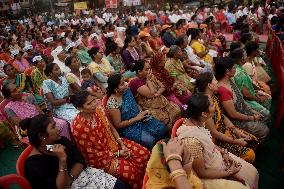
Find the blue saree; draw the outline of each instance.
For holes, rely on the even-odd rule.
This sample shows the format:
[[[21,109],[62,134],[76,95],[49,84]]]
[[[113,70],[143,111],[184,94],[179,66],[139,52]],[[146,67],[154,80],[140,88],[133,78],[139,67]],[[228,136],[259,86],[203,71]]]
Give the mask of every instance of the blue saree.
[[[134,141],[148,148],[148,149],[152,149],[156,142],[166,137],[167,132],[167,128],[163,123],[152,117],[150,117],[152,118],[146,121],[139,121],[134,123],[130,126],[122,129],[119,129],[120,136],[127,138],[130,140]],[[133,96],[130,90],[131,89],[127,89],[124,94],[122,98],[122,102],[120,108],[119,107],[121,114],[121,121],[129,120],[130,119],[138,115],[140,111],[134,97]]]

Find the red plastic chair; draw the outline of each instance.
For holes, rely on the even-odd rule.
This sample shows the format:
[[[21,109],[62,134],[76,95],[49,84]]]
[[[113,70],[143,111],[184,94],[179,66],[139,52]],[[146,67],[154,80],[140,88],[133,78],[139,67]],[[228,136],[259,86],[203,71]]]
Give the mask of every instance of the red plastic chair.
[[[16,174],[10,174],[8,175],[7,175],[0,177],[0,187],[3,189],[9,189],[11,185],[15,184],[19,186],[20,188],[25,189],[32,189],[28,181],[23,177]]]
[[[275,127],[277,128],[279,127],[282,120],[284,116],[284,69],[281,65],[280,67],[281,73],[281,81],[280,81],[281,83],[280,96],[278,100],[277,113],[277,115],[275,123]]]
[[[30,144],[20,155],[17,160],[16,164],[16,168],[17,174],[23,177],[25,177],[24,172],[24,165],[25,161],[29,156],[32,151],[33,148]]]
[[[177,120],[174,125],[172,129],[171,138],[173,138],[177,136],[176,134],[177,130],[182,124],[184,122],[184,118],[181,118]]]
[[[146,174],[148,173],[145,173],[143,181],[143,184],[142,189],[146,189],[146,185],[149,179],[148,175]]]

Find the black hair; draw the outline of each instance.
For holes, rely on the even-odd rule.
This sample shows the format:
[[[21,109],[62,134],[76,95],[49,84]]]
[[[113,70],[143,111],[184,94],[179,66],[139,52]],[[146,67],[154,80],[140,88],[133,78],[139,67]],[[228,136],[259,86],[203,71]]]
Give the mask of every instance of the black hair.
[[[259,46],[257,42],[253,41],[249,41],[245,46],[245,51],[246,49],[247,56],[249,56],[254,52],[259,49]]]
[[[240,48],[238,48],[230,52],[229,57],[235,59],[237,61],[238,61],[243,58],[244,54],[244,49]]]
[[[175,45],[180,46],[184,44],[186,35],[182,35],[178,37],[175,41]]]
[[[271,24],[272,26],[277,24],[279,21],[279,17],[277,16],[273,16],[271,19]]]
[[[187,105],[188,107],[186,111],[189,118],[192,118],[197,121],[201,119],[200,118],[203,112],[209,112],[209,108],[210,104],[209,97],[203,93],[195,93],[190,97],[188,102]]]
[[[91,94],[87,91],[83,90],[79,92],[74,95],[71,95],[71,102],[74,106],[74,107],[78,109],[78,108],[82,108],[85,103],[86,103],[87,97]]]
[[[222,79],[225,75],[227,70],[232,70],[233,66],[234,68],[235,63],[235,59],[234,59],[230,57],[219,57],[214,59],[215,65],[215,76],[217,80],[218,80]]]
[[[6,85],[3,85],[2,90],[2,94],[6,100],[8,98],[11,96],[11,93],[9,89],[10,84],[5,84]]]
[[[9,66],[14,67],[10,64],[6,64],[3,66],[3,70],[6,75],[7,66],[8,67]]]
[[[198,36],[200,32],[200,30],[196,28],[189,28],[187,32],[188,37],[190,35],[191,35],[191,39],[196,39],[197,35]]]
[[[249,41],[252,40],[252,34],[250,33],[245,33],[241,36],[240,41],[244,44],[245,44]]]
[[[110,53],[112,53],[117,50],[118,46],[116,43],[110,43],[107,47],[105,53],[107,57]]]
[[[122,78],[122,75],[120,74],[113,74],[115,75],[111,75],[108,79],[107,84],[108,82],[108,86],[106,90],[108,92],[106,92],[108,97],[112,95],[118,87]]]
[[[51,63],[47,64],[44,73],[45,71],[45,75],[49,77],[51,74],[55,65],[57,64],[55,63]]]
[[[127,48],[129,43],[131,42],[132,38],[133,38],[135,37],[131,35],[127,35],[124,41],[124,45],[122,49],[123,50]]]
[[[91,58],[94,59],[94,58],[99,51],[99,48],[97,47],[92,47],[89,51],[88,49],[88,53]]]
[[[135,61],[133,65],[132,66],[131,70],[132,72],[136,72],[136,73],[143,70],[145,66],[145,61],[142,59]]]
[[[234,41],[236,42],[232,42],[230,45],[230,51],[232,51],[238,48],[241,48],[242,43],[239,41]]]
[[[47,128],[52,119],[52,118],[45,114],[40,114],[36,116],[35,116],[32,118],[27,118],[23,120],[19,123],[20,131],[26,133],[27,130],[27,135],[29,139],[29,143],[36,148],[37,148],[41,145],[41,141],[40,137],[42,136],[46,136],[48,135],[47,130]]]
[[[81,75],[89,74],[92,75],[91,71],[87,68],[86,68],[81,71]]]
[[[205,92],[206,88],[208,85],[208,84],[212,82],[214,77],[213,78],[213,74],[210,72],[205,72],[200,74],[199,75],[197,79],[196,78],[195,87],[195,92]]]
[[[69,56],[65,58],[65,62],[64,60],[66,66],[71,67],[69,66],[73,63],[72,62],[73,57],[71,56]]]

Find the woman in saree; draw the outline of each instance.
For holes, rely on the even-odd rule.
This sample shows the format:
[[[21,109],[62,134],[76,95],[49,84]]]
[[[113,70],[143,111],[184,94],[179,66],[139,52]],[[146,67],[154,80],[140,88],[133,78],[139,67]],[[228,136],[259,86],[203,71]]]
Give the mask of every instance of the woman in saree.
[[[203,60],[208,63],[212,65],[214,64],[212,56],[209,54],[209,50],[208,47],[207,47],[199,41],[200,37],[200,30],[195,28],[190,28],[188,32],[188,35],[191,35],[191,40],[190,45],[194,51],[195,54]]]
[[[61,118],[71,123],[78,113],[79,111],[68,101],[70,101],[69,94],[69,87],[67,79],[63,76],[62,75],[61,71],[58,65],[54,63],[51,63],[46,65],[45,74],[50,77],[49,78],[49,79],[43,81],[43,87],[42,85],[43,93],[47,101],[51,107],[50,107],[54,113],[58,118]]]
[[[201,92],[205,94],[210,97],[209,101],[213,103],[215,107],[215,111],[212,119],[206,120],[206,128],[208,129],[215,140],[215,144],[221,147],[226,149],[233,154],[243,159],[248,162],[253,163],[255,159],[255,155],[254,150],[258,146],[250,144],[258,144],[257,138],[245,131],[237,128],[233,124],[227,117],[223,112],[219,99],[216,95],[218,91],[218,82],[215,78],[212,73],[206,72],[205,73],[201,73],[198,77],[196,81],[196,91]]]
[[[271,95],[271,91],[269,86],[268,84],[271,80],[270,76],[268,74],[265,70],[264,68],[266,65],[266,64],[262,58],[260,56],[259,50],[260,51],[258,43],[254,42],[255,41],[251,41],[246,44],[245,48],[247,56],[247,58],[246,63],[242,66],[246,71],[251,78],[253,82],[253,84],[257,86],[262,90],[269,95]]]
[[[44,60],[41,56],[35,56],[33,59],[33,63],[35,66],[36,67],[32,70],[31,77],[32,84],[34,91],[34,95],[36,102],[40,107],[41,109],[45,109],[46,107],[43,97],[39,94],[41,93],[40,91],[44,80],[48,79],[44,72],[46,66],[46,62]]]
[[[221,103],[223,109],[226,114],[235,126],[248,132],[256,137],[261,144],[265,139],[269,133],[269,129],[267,126],[266,121],[267,117],[265,117],[261,114],[253,109],[245,103],[241,92],[232,79],[235,74],[235,64],[234,59],[227,57],[221,58],[216,59],[215,64],[215,76],[218,81],[218,96]]]
[[[7,76],[7,78],[3,81],[3,85],[6,85],[11,83],[16,85],[21,91],[22,92],[33,93],[33,90],[32,90],[30,78],[28,77],[23,73],[17,73],[17,72],[13,66],[9,64],[5,64],[3,68],[4,72]]]
[[[167,136],[167,129],[165,125],[149,115],[149,111],[140,111],[135,99],[130,90],[127,86],[124,80],[120,74],[116,74],[111,76],[108,80],[108,87],[107,92],[108,98],[107,105],[107,109],[109,113],[110,119],[115,127],[118,129],[120,136],[126,138],[144,146],[150,150],[152,149],[156,142]]]
[[[20,143],[18,139],[16,134],[15,133],[11,131],[10,127],[10,123],[2,112],[0,112],[0,148],[1,150],[3,146],[4,148],[4,142],[8,141],[11,142],[12,146],[15,147],[19,147],[20,145]]]
[[[10,122],[13,123],[16,128],[17,133],[20,121],[27,118],[31,118],[32,117],[43,113],[39,107],[35,102],[35,100],[33,96],[24,94],[13,84],[8,84],[3,86],[2,91],[3,96],[10,101],[8,103],[5,107],[4,110]],[[56,122],[56,126],[57,126],[62,136],[64,136],[69,139],[70,139],[69,126],[65,121],[57,118],[53,118]],[[20,131],[19,133],[22,137],[26,137],[26,135],[27,135],[25,131]]]
[[[155,53],[155,54],[150,64],[152,70],[152,74],[165,86],[165,90],[163,94],[168,100],[173,102],[178,105],[182,110],[184,106],[185,106],[191,94],[192,93],[188,90],[173,78],[171,77],[165,68],[166,56],[169,50],[166,46],[159,52]]]
[[[254,166],[224,149],[219,147],[214,144],[209,130],[207,130],[205,126],[208,119],[212,119],[215,111],[215,107],[213,103],[207,95],[202,93],[196,93],[191,96],[188,103],[187,116],[183,123],[177,130],[177,136],[188,148],[193,158],[192,168],[197,173],[198,177],[204,180],[205,187],[208,189],[216,187],[216,183],[220,184],[219,189],[225,189],[229,188],[233,189],[246,188],[258,188],[258,181],[259,177],[258,172]],[[218,179],[217,181],[211,179]]]
[[[129,189],[126,183],[108,174],[102,170],[88,167],[83,156],[74,143],[73,143],[65,138],[60,136],[58,128],[55,126],[55,122],[48,115],[43,114],[23,120],[20,124],[22,129],[27,131],[28,136],[30,140],[30,145],[32,146],[32,150],[29,156],[24,163],[24,169],[25,177],[33,188],[50,189],[63,189],[67,188],[74,189],[85,189],[89,188],[104,189]],[[52,146],[48,148],[47,146]]]
[[[94,47],[88,51],[93,60],[93,61],[88,67],[88,68],[92,73],[98,82],[99,85],[104,89],[108,88],[107,87],[107,80],[110,75],[114,73],[114,69],[106,58],[103,57],[103,51],[98,48]]]
[[[255,110],[259,112],[265,116],[270,116],[271,96],[266,94],[266,93],[256,86],[254,86],[253,81],[246,71],[242,66],[245,64],[246,60],[246,55],[244,50],[242,49],[236,49],[230,53],[230,57],[236,60],[236,72],[234,76],[234,80],[236,84],[244,96],[245,102]]]
[[[133,79],[129,82],[129,88],[131,89],[132,93],[136,100],[138,105],[140,106],[142,110],[148,110],[153,117],[167,125],[170,131],[174,123],[180,116],[181,112],[177,104],[167,100],[165,96],[162,95],[165,90],[165,86],[152,74],[151,68],[149,63],[145,63],[143,59],[138,61],[136,61],[131,71],[136,72],[137,78]]]
[[[141,178],[143,178],[145,172],[144,171],[146,167],[146,163],[149,159],[150,153],[147,149],[132,141],[120,137],[117,131],[114,127],[108,120],[100,100],[91,95],[86,91],[81,91],[74,96],[71,100],[73,104],[80,112],[76,117],[72,125],[72,132],[75,140],[80,150],[87,161],[89,166],[99,169],[102,169],[106,172],[116,177],[129,183],[132,188],[140,189],[142,186],[142,182]]]
[[[24,73],[24,71],[30,68],[30,65],[28,61],[23,57],[22,58],[21,52],[20,52],[16,50],[14,51],[11,52],[11,53],[14,57],[14,59],[11,64],[19,73]]]
[[[70,56],[65,59],[65,65],[69,67],[71,71],[70,72],[66,74],[66,78],[69,84],[70,90],[71,88],[70,92],[71,94],[76,93],[80,91],[81,91],[81,81],[82,79],[80,69],[80,63],[77,57],[71,56]]]
[[[168,60],[167,58],[165,65],[165,68],[170,76],[178,83],[179,83],[189,91],[193,92],[194,88],[194,86],[192,82],[193,81],[187,73],[184,67],[183,66],[183,62],[180,60],[183,58],[183,54],[180,47],[174,45],[172,46],[171,46],[167,56],[168,56]]]

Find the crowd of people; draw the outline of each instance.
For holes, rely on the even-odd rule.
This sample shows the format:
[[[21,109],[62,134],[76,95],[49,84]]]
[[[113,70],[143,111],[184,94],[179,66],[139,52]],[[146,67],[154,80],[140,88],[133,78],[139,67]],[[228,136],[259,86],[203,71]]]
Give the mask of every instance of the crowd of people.
[[[38,15],[17,20],[4,20],[5,27],[1,27],[1,83],[2,101],[0,139],[10,139],[15,147],[24,142],[30,144],[33,149],[24,166],[25,176],[33,188],[99,188],[103,189],[142,188],[144,175],[147,179],[146,188],[162,188],[253,189],[258,189],[258,172],[252,164],[256,159],[255,149],[265,145],[269,133],[270,111],[273,89],[273,75],[270,63],[259,46],[258,34],[262,33],[263,24],[269,21],[277,32],[281,32],[283,27],[283,7],[261,7],[257,2],[251,6],[220,5],[213,7],[192,7],[141,11],[132,9],[130,13],[105,11],[97,14],[87,10],[79,16],[60,13],[53,17],[48,14]],[[235,40],[229,44],[223,34],[228,31],[233,33]],[[182,122],[177,130],[173,128],[177,120]],[[168,140],[173,132],[176,137]]]

